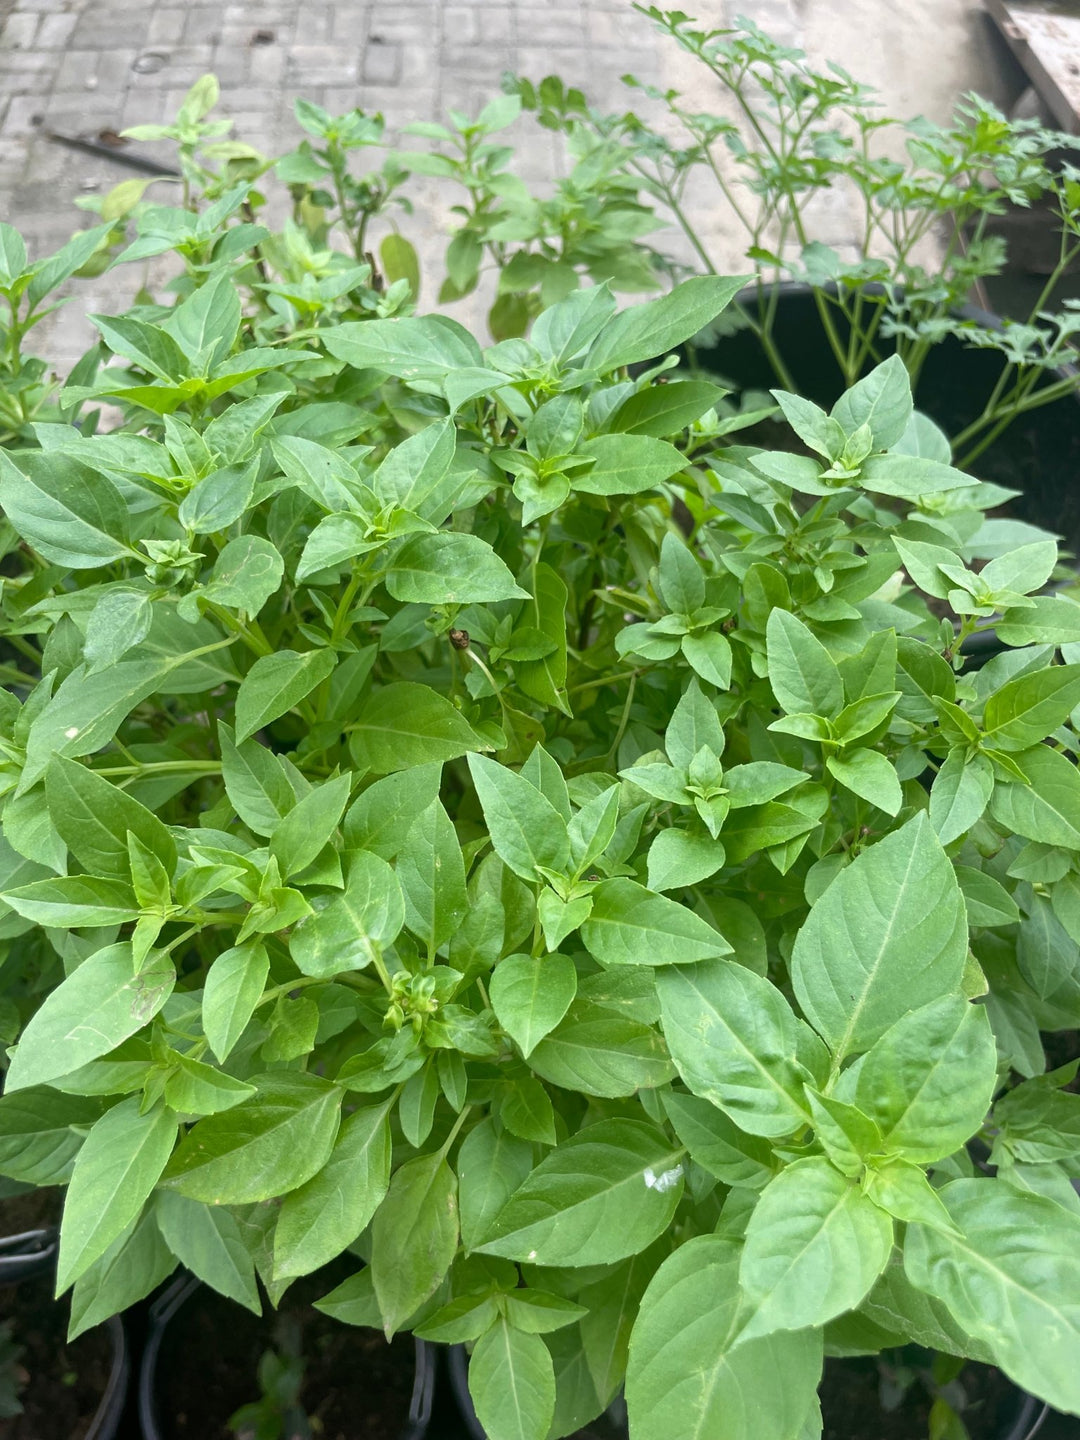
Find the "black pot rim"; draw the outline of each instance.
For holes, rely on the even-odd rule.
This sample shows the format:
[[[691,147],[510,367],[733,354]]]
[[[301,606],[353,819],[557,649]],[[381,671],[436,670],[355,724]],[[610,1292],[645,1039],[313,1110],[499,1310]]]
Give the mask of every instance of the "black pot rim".
[[[813,285],[806,281],[782,279],[762,283],[764,292],[779,292],[781,303],[785,298],[806,299],[820,291],[829,294],[838,294],[841,287],[835,282],[828,282],[822,285]],[[1006,321],[996,313],[965,303],[952,312],[957,319],[970,321],[984,328],[999,331],[1005,330]],[[1046,371],[1048,378],[1074,378],[1080,375],[1080,365],[1066,362]],[[751,284],[738,291],[732,303],[743,307],[758,296],[758,285]],[[886,295],[891,288],[879,282],[868,282],[860,288],[867,295]],[[1071,395],[1060,397],[1080,404],[1080,388]],[[903,287],[890,287],[902,295]]]
[[[181,1307],[206,1287],[193,1275],[182,1273],[150,1305],[148,1331],[139,1370],[137,1401],[139,1424],[144,1440],[165,1440],[160,1426],[156,1400],[156,1376],[158,1356],[169,1324]],[[424,1440],[430,1421],[434,1395],[435,1369],[433,1351],[427,1343],[414,1337],[415,1371],[408,1420],[399,1440]]]
[[[449,1348],[447,1359],[452,1390],[461,1416],[473,1440],[487,1440],[486,1434],[479,1422],[468,1391],[468,1358],[465,1346],[456,1345]],[[1049,1413],[1049,1406],[1014,1386],[1020,1399],[1019,1409],[1009,1428],[1000,1436],[1000,1440],[1034,1440]]]
[[[0,1237],[0,1284],[13,1283],[21,1279],[48,1271],[54,1266],[58,1245],[58,1229],[54,1227],[42,1227]]]
[[[126,1404],[130,1375],[130,1354],[125,1327],[121,1315],[113,1315],[105,1323],[113,1346],[113,1361],[106,1388],[86,1435],[85,1440],[114,1440]]]

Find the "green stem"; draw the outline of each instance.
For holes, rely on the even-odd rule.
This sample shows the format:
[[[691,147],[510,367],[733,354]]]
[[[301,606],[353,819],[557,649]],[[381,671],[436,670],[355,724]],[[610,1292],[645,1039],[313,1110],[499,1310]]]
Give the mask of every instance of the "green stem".
[[[439,1152],[440,1156],[445,1158],[463,1126],[468,1115],[473,1107],[466,1104],[457,1118]]]
[[[999,413],[997,422],[986,436],[957,462],[958,468],[964,468],[976,459],[1018,415],[1041,407],[1076,391],[1080,383],[1080,377],[1069,377],[1031,393],[1040,372],[1036,369],[1032,382],[1018,388],[1020,397],[1017,401]],[[954,450],[978,434],[993,418],[984,415],[967,427],[953,440]]]

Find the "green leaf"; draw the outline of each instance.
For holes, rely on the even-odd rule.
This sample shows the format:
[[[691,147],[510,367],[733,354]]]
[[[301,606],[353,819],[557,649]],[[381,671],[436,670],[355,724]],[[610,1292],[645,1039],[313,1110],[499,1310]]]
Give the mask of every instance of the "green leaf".
[[[335,652],[325,649],[300,653],[284,648],[273,655],[262,656],[257,659],[242,682],[235,701],[236,743],[241,744],[258,730],[297,706],[318,685],[329,676],[336,662]]]
[[[603,373],[666,354],[692,337],[723,311],[746,282],[746,277],[726,277],[702,276],[686,280],[660,299],[631,307],[614,316],[590,347],[584,362],[587,369]]]
[[[523,954],[511,955],[500,961],[488,982],[491,1004],[500,1023],[520,1047],[523,1056],[528,1057],[537,1044],[560,1023],[573,1000],[577,989],[577,971],[569,957],[555,953],[541,958]]]
[[[256,456],[251,462],[223,467],[201,478],[187,494],[178,509],[177,516],[181,524],[188,530],[197,535],[207,535],[227,529],[239,520],[250,506],[261,457]]]
[[[723,844],[703,831],[693,832],[671,828],[658,832],[648,852],[648,888],[656,892],[693,886],[708,878],[724,865],[726,856]]]
[[[158,1226],[166,1243],[180,1262],[203,1282],[227,1298],[232,1299],[257,1315],[262,1311],[252,1258],[244,1243],[238,1223],[231,1212],[223,1207],[206,1205],[171,1191],[160,1191],[156,1197],[155,1214]]]
[[[584,1317],[588,1312],[584,1307],[557,1295],[534,1289],[518,1290],[509,1293],[506,1302],[507,1316],[514,1327],[529,1334],[551,1334]]]
[[[245,1204],[277,1197],[299,1187],[320,1170],[329,1157],[339,1127],[341,1090],[312,1074],[278,1072],[254,1077],[258,1094],[238,1106],[198,1122],[181,1143],[166,1170],[162,1184],[190,1198],[213,1204]]]
[[[278,757],[251,739],[236,746],[230,727],[219,721],[218,733],[221,750],[223,779],[228,797],[239,818],[257,835],[268,836],[296,802],[296,795]]]
[[[955,874],[925,815],[921,814],[867,850],[841,872],[816,903],[796,939],[791,962],[792,984],[802,1010],[837,1058],[869,1048],[904,1013],[948,993],[958,993],[967,952],[966,912]]]
[[[492,1328],[478,1339],[470,1361],[468,1377],[470,1395],[479,1421],[490,1440],[546,1440],[554,1414],[556,1390],[551,1354],[539,1336],[522,1332],[501,1316]]]
[[[596,436],[582,443],[584,453],[592,457],[594,463],[590,468],[573,472],[572,487],[577,492],[598,495],[633,495],[654,488],[684,469],[687,463],[685,456],[672,445],[663,440],[644,435],[613,434]]]
[[[1041,744],[1014,757],[1030,783],[1006,782],[997,783],[989,806],[994,819],[1008,831],[1028,839],[1073,850],[1080,850],[1080,775],[1075,764],[1060,753]]]
[[[153,617],[152,603],[147,592],[131,590],[111,590],[102,595],[88,618],[82,655],[91,673],[107,668],[117,662],[131,649],[145,640]]]
[[[561,1023],[529,1053],[530,1068],[540,1077],[561,1088],[608,1098],[630,1096],[638,1089],[655,1087],[672,1078],[674,1071],[662,1038],[652,1026],[578,997]]]
[[[17,230],[7,222],[0,222],[0,283],[6,288],[11,286],[13,282],[22,277],[27,268],[28,259],[25,243]]]
[[[902,789],[895,768],[884,754],[868,748],[850,749],[841,755],[829,755],[826,764],[828,771],[848,790],[893,817],[898,813],[903,803]]]
[[[343,826],[346,849],[369,851],[387,861],[393,860],[404,846],[412,824],[438,798],[442,766],[431,764],[418,766],[385,777],[368,786],[346,812]]]
[[[218,1060],[223,1063],[245,1030],[263,991],[269,971],[267,952],[260,941],[248,941],[241,945],[233,947],[216,957],[207,976],[202,997],[202,1022],[207,1041]]]
[[[477,1250],[539,1265],[572,1266],[609,1264],[642,1250],[667,1228],[683,1190],[681,1146],[673,1146],[660,1131],[640,1121],[620,1119],[594,1123],[562,1143],[536,1167],[491,1223]]]
[[[101,949],[82,962],[71,975],[47,996],[27,1025],[14,1052],[5,1087],[8,1093],[56,1080],[108,1052],[149,1023],[171,994],[177,976],[169,957],[152,953],[138,972],[133,974],[131,943],[120,943]]]
[[[405,921],[405,907],[400,884],[394,871],[383,859],[365,852],[355,852],[349,858],[345,893],[331,897],[327,903],[293,927],[290,937],[290,954],[302,973],[317,978],[329,978],[333,975],[366,967],[385,945],[393,943]]]
[[[541,1082],[532,1075],[523,1075],[507,1081],[499,1102],[499,1117],[502,1124],[512,1133],[523,1139],[547,1145],[555,1145],[558,1139],[553,1105],[547,1091]]]
[[[408,282],[412,299],[416,301],[419,295],[420,285],[420,271],[418,258],[414,247],[404,236],[392,231],[383,237],[379,250],[381,264],[384,276],[391,285],[402,279]]]
[[[468,764],[494,848],[504,862],[526,881],[539,879],[538,866],[562,875],[569,862],[570,852],[566,823],[545,796],[522,775],[485,757],[473,754],[468,756]]]
[[[705,1436],[734,1440],[801,1440],[808,1417],[813,1415],[822,1362],[822,1343],[819,1331],[809,1330],[743,1339],[746,1311],[740,1303],[737,1243],[722,1235],[700,1235],[684,1244],[662,1264],[645,1293],[631,1337],[625,1397],[635,1440],[702,1440]]]
[[[593,893],[593,908],[582,928],[582,937],[591,954],[603,965],[638,965],[663,966],[706,960],[731,953],[731,947],[716,930],[685,907],[666,897],[657,895],[630,880],[614,879],[601,882]]]
[[[807,713],[827,717],[837,716],[844,705],[843,683],[835,663],[823,645],[804,624],[788,611],[776,608],[770,612],[767,624],[767,646],[770,683],[780,705],[789,714]]]
[[[328,1162],[316,1176],[283,1198],[274,1234],[274,1277],[285,1277],[310,1273],[331,1261],[361,1234],[385,1196],[390,1182],[391,1141],[389,1115],[392,1100],[384,1104],[355,1111],[344,1118]]]
[[[531,582],[534,592],[533,604],[525,606],[520,620],[525,623],[531,622],[554,647],[551,653],[536,661],[514,661],[514,675],[517,686],[526,695],[544,705],[556,707],[568,715],[570,711],[565,694],[567,667],[566,613],[568,598],[568,589],[558,574],[545,563],[533,565]]]
[[[893,1222],[863,1194],[858,1181],[846,1178],[824,1158],[812,1157],[788,1165],[766,1188],[750,1216],[739,1272],[740,1285],[756,1307],[743,1333],[747,1337],[820,1326],[835,1316],[854,1308],[863,1300],[887,1262],[893,1244]]]
[[[374,1290],[370,1266],[369,1265],[343,1282],[327,1295],[314,1303],[314,1308],[344,1324],[373,1329],[380,1328],[382,1321]]]
[[[952,1222],[922,1166],[905,1160],[896,1160],[886,1164],[880,1164],[866,1173],[866,1192],[870,1199],[894,1218],[907,1223],[925,1224],[935,1228],[952,1229]]]
[[[104,246],[113,229],[109,223],[76,233],[68,242],[52,255],[35,263],[32,269],[32,276],[26,292],[29,305],[32,310],[37,309],[41,301],[83,266],[95,254]]]
[[[414,378],[442,378],[447,372],[482,365],[482,355],[476,341],[458,322],[443,316],[426,316],[401,319],[380,319],[345,323],[325,330],[322,337],[329,353],[356,369],[376,369],[391,375],[409,375]]]
[[[371,1237],[371,1272],[384,1326],[388,1339],[434,1293],[449,1268],[458,1244],[457,1180],[442,1154],[438,1152],[408,1160],[395,1172],[386,1197],[374,1216]]]
[[[282,878],[287,879],[306,869],[330,841],[339,824],[348,802],[353,776],[346,772],[312,790],[300,800],[274,828],[269,839],[270,854],[277,860]]]
[[[357,766],[381,775],[435,762],[445,762],[471,751],[491,748],[490,744],[478,735],[450,701],[428,686],[409,682],[397,682],[378,688],[362,705],[359,714],[351,724],[350,751]]]
[[[894,453],[871,455],[861,466],[859,482],[864,489],[898,498],[915,501],[922,497],[952,491],[977,484],[974,478],[951,466],[929,458]]]
[[[867,425],[872,433],[874,451],[889,450],[900,441],[912,416],[911,384],[905,364],[899,356],[894,355],[874,368],[870,373],[845,392],[833,407],[832,415],[849,438],[863,425]]]
[[[685,771],[701,748],[706,746],[717,756],[722,755],[725,745],[724,733],[714,703],[703,694],[696,680],[689,684],[674,711],[665,734],[665,750],[672,765]]]
[[[629,396],[618,408],[608,423],[608,428],[614,432],[662,437],[674,435],[690,426],[716,404],[725,392],[709,382],[698,380],[683,380],[661,385],[651,385]]]
[[[206,373],[209,368],[222,362],[233,347],[241,324],[241,308],[240,299],[228,270],[221,268],[168,313],[162,325],[176,340],[186,355]],[[204,115],[216,102],[216,81],[213,82],[214,98],[205,103]],[[239,356],[238,361],[245,364],[245,357]]]
[[[0,1174],[17,1181],[40,1186],[66,1183],[84,1138],[83,1132],[91,1127],[101,1115],[101,1103],[95,1099],[60,1094],[43,1086],[0,1096]]]
[[[729,688],[731,680],[732,652],[728,638],[718,631],[711,631],[704,634],[684,636],[681,643],[683,653],[697,675],[723,692]]]
[[[511,1196],[526,1179],[532,1166],[533,1146],[505,1130],[498,1132],[491,1118],[484,1118],[467,1136],[458,1154],[457,1165],[459,1187],[461,1238],[467,1251],[475,1249]]]
[[[385,586],[393,598],[403,602],[439,605],[482,603],[529,597],[528,592],[517,585],[510,570],[485,541],[474,535],[454,532],[410,535],[394,553]]]
[[[172,1060],[173,1067],[164,1082],[164,1094],[167,1105],[176,1113],[186,1115],[204,1115],[217,1113],[240,1103],[254,1094],[255,1087],[247,1082],[236,1079],[210,1065],[177,1053]]]
[[[718,1107],[697,1095],[671,1090],[664,1095],[664,1108],[679,1138],[687,1148],[693,1161],[729,1186],[760,1189],[771,1179],[774,1172],[772,1148],[767,1140],[745,1133]]]
[[[1006,683],[988,699],[984,713],[983,728],[986,733],[985,744],[994,748],[1009,751],[1025,750],[1039,743],[1063,723],[1080,701],[1080,665],[1063,665],[1035,671]]]
[[[494,1323],[499,1313],[494,1295],[473,1293],[460,1296],[439,1309],[413,1331],[419,1338],[445,1344],[459,1344],[476,1339]]]
[[[990,799],[994,786],[994,771],[990,760],[980,752],[967,752],[959,746],[952,749],[934,780],[931,791],[929,814],[931,823],[942,845],[948,845],[971,829],[981,817]]]
[[[20,451],[18,467],[5,450],[0,452],[0,503],[8,520],[22,538],[48,561],[73,569],[92,569],[128,557],[128,506],[110,479],[62,452]]]
[[[1080,1333],[1080,1218],[1049,1199],[1015,1190],[999,1180],[956,1180],[937,1192],[960,1234],[947,1233],[920,1225],[909,1226],[903,1254],[906,1274],[918,1288],[945,1302],[952,1316],[967,1333],[990,1348],[998,1365],[1016,1383],[1065,1413],[1080,1414],[1080,1371],[1075,1363]]]
[[[57,1267],[57,1293],[62,1293],[94,1264],[138,1216],[167,1163],[176,1138],[177,1122],[164,1105],[158,1104],[145,1114],[140,1114],[141,1099],[134,1096],[117,1104],[95,1123],[77,1157],[66,1196]]]
[[[797,1059],[798,1021],[783,995],[770,981],[729,960],[691,967],[673,967],[657,972],[657,984],[663,1012],[663,1029],[674,1060],[685,1083],[696,1094],[725,1110],[740,1127],[751,1134],[776,1137],[792,1134],[810,1122],[802,1087],[809,1075]]]
[[[1066,595],[1053,596],[1035,596],[1031,604],[1007,609],[995,628],[998,635],[1004,644],[1014,646],[1048,643],[1056,645],[1080,643],[1080,604]]]
[[[469,908],[463,857],[454,827],[441,803],[434,801],[413,824],[397,862],[397,875],[404,897],[406,923],[423,942],[432,956],[459,928]]]
[[[201,593],[207,600],[241,612],[253,618],[261,611],[266,603],[279,589],[284,575],[284,564],[281,554],[268,540],[256,535],[244,535],[229,541],[218,555],[209,583]]]
[[[530,340],[541,355],[561,364],[576,357],[595,339],[615,311],[615,301],[606,284],[574,289],[557,303],[548,305],[537,318]],[[519,250],[502,273],[502,281],[513,279],[524,287],[542,284],[549,263],[542,258]]]
[[[1023,977],[1041,999],[1046,999],[1073,977],[1077,969],[1078,958],[1076,945],[1044,896],[1035,893],[1026,907],[1028,912],[1021,925],[1017,943],[1017,964]]]
[[[914,1343],[949,1354],[968,1357],[987,1364],[994,1364],[993,1352],[982,1342],[977,1340],[954,1320],[944,1303],[916,1288],[905,1275],[901,1255],[894,1250],[893,1258],[858,1311],[887,1330],[908,1337]]]
[[[1048,582],[1058,561],[1058,546],[1054,539],[1048,537],[1031,543],[1015,545],[989,561],[980,573],[981,581],[993,592],[1010,591],[1025,594],[1041,589]]]
[[[4,893],[3,900],[17,913],[46,926],[68,928],[99,928],[121,924],[138,918],[139,908],[131,887],[118,881],[78,875],[43,879]]]
[[[980,870],[968,866],[958,865],[954,869],[963,894],[968,914],[969,925],[973,927],[990,927],[1012,924],[1020,919],[1020,911],[1011,895],[996,879]]]
[[[679,615],[690,615],[704,605],[706,596],[705,579],[699,562],[682,540],[668,531],[662,541],[659,574],[659,588],[665,603],[671,611]]]
[[[65,843],[81,866],[94,875],[116,876],[126,880],[130,876],[127,836],[130,831],[160,860],[169,875],[175,870],[177,855],[175,842],[166,827],[154,814],[125,792],[77,762],[58,756],[51,761],[46,774],[46,800],[55,825]]]
[[[176,1260],[159,1231],[152,1211],[146,1210],[133,1227],[116,1241],[94,1266],[76,1282],[72,1293],[68,1338],[69,1342],[88,1329],[135,1304],[156,1289],[175,1270]]]
[[[981,1127],[988,1111],[996,1080],[996,1050],[986,1011],[957,996],[946,996],[905,1014],[880,1037],[855,1070],[844,1075],[838,1093],[851,1100],[879,1125],[886,1148],[926,1165],[952,1154]]]

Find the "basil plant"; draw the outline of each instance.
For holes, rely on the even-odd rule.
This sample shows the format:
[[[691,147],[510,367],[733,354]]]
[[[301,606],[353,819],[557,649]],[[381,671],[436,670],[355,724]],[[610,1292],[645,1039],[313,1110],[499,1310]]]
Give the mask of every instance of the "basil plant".
[[[470,1346],[474,1405],[492,1440],[541,1440],[570,1433],[625,1391],[633,1440],[813,1440],[823,1359],[916,1343],[990,1363],[1061,1410],[1080,1413],[1080,1114],[1066,1035],[1080,1026],[1080,606],[1058,585],[1053,538],[986,512],[1009,496],[951,467],[947,439],[915,412],[901,361],[886,361],[826,412],[778,391],[788,449],[742,446],[718,388],[681,372],[673,352],[723,311],[743,281],[704,276],[621,313],[605,285],[581,289],[540,313],[529,336],[485,349],[449,318],[375,316],[258,337],[235,278],[259,240],[234,212],[170,301],[95,321],[101,338],[57,403],[0,457],[3,522],[0,923],[7,1077],[0,1109],[0,1172],[20,1183],[65,1187],[57,1281],[77,1333],[141,1298],[180,1265],[249,1309],[345,1253],[356,1271],[319,1303],[340,1321]],[[994,633],[998,653],[975,669],[973,637]]]

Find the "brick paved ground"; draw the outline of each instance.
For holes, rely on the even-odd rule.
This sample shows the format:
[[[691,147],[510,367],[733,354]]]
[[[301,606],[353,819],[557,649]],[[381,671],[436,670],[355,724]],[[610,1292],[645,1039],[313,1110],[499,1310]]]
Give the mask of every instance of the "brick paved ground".
[[[509,68],[536,78],[553,71],[584,87],[595,105],[615,109],[629,102],[619,77],[630,69],[644,80],[687,89],[699,109],[718,104],[708,85],[626,0],[245,0],[220,5],[178,0],[0,0],[0,215],[22,228],[34,255],[58,246],[85,220],[70,202],[81,193],[103,193],[131,173],[111,161],[73,152],[48,141],[46,130],[81,135],[161,120],[174,113],[190,83],[210,69],[222,80],[222,110],[234,118],[236,134],[268,153],[281,153],[299,138],[291,112],[293,98],[301,94],[338,113],[356,105],[384,111],[390,126],[438,118],[448,106],[474,112]],[[962,89],[989,84],[977,0],[908,0],[902,8],[877,0],[700,0],[685,7],[713,25],[743,10],[787,44],[809,43],[815,58],[836,57],[884,89],[892,103],[943,115]],[[559,171],[559,142],[530,123],[521,122],[520,174],[541,184]],[[434,269],[446,235],[446,197],[429,181],[412,190],[420,204],[409,234],[425,236]],[[74,304],[41,329],[61,362],[77,358],[88,332]],[[830,244],[850,241],[852,224],[843,196],[832,196],[818,209],[815,233]],[[140,276],[119,271],[81,292],[90,308],[117,309]],[[734,235],[725,234],[722,216],[706,213],[700,217],[726,262],[741,269]],[[907,59],[930,48],[939,61],[913,70]],[[255,32],[271,32],[268,43],[258,43]]]

